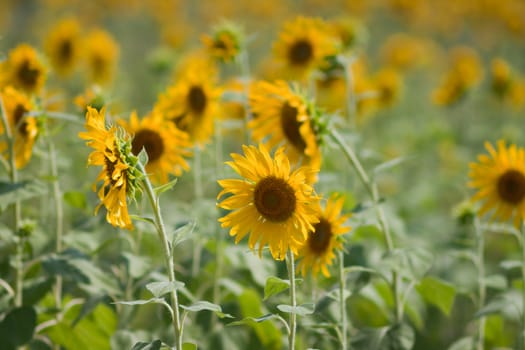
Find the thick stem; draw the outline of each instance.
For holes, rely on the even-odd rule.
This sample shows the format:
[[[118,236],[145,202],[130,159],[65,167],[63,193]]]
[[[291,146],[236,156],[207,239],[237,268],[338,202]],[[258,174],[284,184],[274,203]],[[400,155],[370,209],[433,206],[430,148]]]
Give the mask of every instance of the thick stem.
[[[195,198],[194,202],[197,206],[201,204],[199,203],[203,197],[202,171],[201,149],[196,145],[194,155],[194,165],[193,169],[194,181],[194,192]],[[193,240],[193,249],[192,272],[192,276],[196,276],[199,272],[201,253],[202,247],[198,239]]]
[[[344,270],[344,253],[341,251],[339,251],[339,257],[338,255],[339,265],[339,299],[340,297],[339,304],[340,309],[341,329],[341,340],[342,344],[341,350],[346,350],[348,342],[347,337],[347,329],[346,304],[346,299],[344,295],[346,288],[346,280]]]
[[[522,261],[521,267],[522,277],[522,284],[523,282],[522,291],[522,321],[521,330],[519,338],[519,349],[525,349],[525,222],[521,221],[521,239]]]
[[[334,140],[339,146],[352,166],[356,171],[360,180],[370,196],[377,214],[380,227],[384,234],[385,244],[389,253],[394,249],[393,240],[387,220],[383,209],[379,203],[380,198],[378,193],[377,186],[371,180],[364,169],[353,149],[348,146],[341,135],[337,131],[332,129],[331,131],[331,135]],[[399,291],[400,287],[400,278],[396,272],[392,270],[392,290],[394,297],[394,309],[396,322],[400,322],[403,314],[402,305],[400,301],[400,295]]]
[[[219,304],[221,298],[219,282],[222,274],[223,258],[223,236],[221,227],[216,224],[215,235],[215,243],[216,247],[215,252],[215,267],[213,291],[213,303]],[[215,156],[216,166],[216,179],[223,179],[223,164],[222,133],[220,121],[217,120],[215,130],[215,142],[216,146],[215,148],[216,152]],[[217,316],[214,316],[213,321],[214,325],[217,320]],[[218,206],[217,210],[221,210]]]
[[[474,220],[474,226],[475,230],[477,247],[476,248],[477,253],[476,255],[477,261],[476,263],[478,271],[478,309],[480,309],[484,306],[485,302],[486,294],[485,277],[484,262],[484,236],[479,226],[479,222],[476,217]],[[484,350],[484,339],[485,317],[483,316],[479,318],[478,325],[478,332],[476,340],[476,350]]]
[[[164,224],[160,209],[159,199],[155,194],[152,186],[143,165],[139,162],[138,166],[143,175],[143,182],[145,189],[145,191],[155,216],[155,224],[160,241],[161,241],[165,257],[169,282],[176,282],[175,272],[173,258],[170,245]],[[182,326],[180,316],[180,311],[178,299],[178,295],[176,289],[173,289],[171,293],[171,302],[174,313],[173,322],[173,326],[175,334],[175,348],[178,350],[182,350]]]
[[[297,316],[295,312],[296,302],[295,272],[294,259],[293,252],[289,249],[287,253],[286,260],[287,268],[289,277],[290,287],[290,301],[291,305],[294,310],[290,313],[289,318],[289,330],[290,330],[288,338],[289,338],[289,349],[294,350],[295,346],[296,324],[296,318]]]

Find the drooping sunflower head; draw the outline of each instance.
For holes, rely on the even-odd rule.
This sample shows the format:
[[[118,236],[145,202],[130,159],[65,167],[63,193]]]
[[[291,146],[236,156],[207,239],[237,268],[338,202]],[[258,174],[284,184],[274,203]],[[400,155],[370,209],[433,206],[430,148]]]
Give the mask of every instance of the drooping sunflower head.
[[[340,236],[348,232],[350,227],[343,226],[350,215],[341,215],[341,211],[344,203],[344,197],[339,198],[332,196],[327,202],[324,211],[318,208],[319,223],[314,224],[314,229],[310,231],[307,239],[305,243],[300,249],[298,253],[300,260],[298,264],[298,269],[304,277],[309,271],[315,277],[320,271],[324,276],[329,277],[328,266],[332,265],[335,256],[335,252],[343,248],[343,243]]]
[[[74,68],[80,57],[80,49],[81,45],[80,38],[80,26],[77,20],[73,19],[66,19],[57,23],[47,36],[44,44],[45,52],[53,68],[58,75],[65,76],[70,74]]]
[[[210,56],[219,61],[227,63],[235,60],[240,52],[242,43],[244,41],[241,29],[233,23],[229,22],[225,22],[213,28],[211,35],[202,35],[201,40],[205,46]]]
[[[510,66],[504,59],[500,58],[492,59],[491,66],[491,87],[493,92],[499,97],[504,97],[509,91],[511,87],[512,83],[512,71]]]
[[[368,35],[366,29],[362,23],[358,20],[354,18],[345,16],[344,17],[340,17],[333,20],[329,23],[334,34],[339,40],[341,44],[341,50],[351,50],[362,45],[366,42]]]
[[[252,137],[257,142],[265,141],[270,148],[277,146],[285,146],[285,151],[293,165],[301,164],[317,168],[320,168],[321,156],[318,139],[313,122],[313,107],[301,93],[297,92],[283,80],[272,83],[262,81],[253,84],[249,97],[250,108],[253,114],[257,116],[248,123],[252,131]]]
[[[132,113],[129,123],[125,121],[120,121],[121,124],[133,138],[131,142],[132,153],[137,156],[143,148],[148,156],[148,162],[146,165],[146,170],[151,176],[154,181],[158,183],[167,183],[169,174],[180,176],[183,170],[188,171],[190,167],[184,158],[191,155],[189,149],[191,145],[188,134],[180,130],[171,122],[163,118],[160,113],[154,111],[140,121],[135,113]]]
[[[254,146],[243,146],[244,155],[232,154],[233,161],[225,163],[234,169],[243,179],[234,179],[218,180],[219,185],[224,189],[218,194],[218,199],[227,194],[232,194],[217,205],[223,209],[232,210],[229,214],[219,219],[222,227],[230,227],[230,236],[235,236],[236,244],[249,234],[248,246],[253,250],[257,244],[261,255],[263,248],[268,245],[273,258],[277,260],[283,260],[289,249],[296,254],[301,245],[305,242],[308,233],[319,220],[316,216],[316,208],[318,204],[318,197],[314,194],[313,189],[306,181],[307,174],[315,170],[304,167],[291,171],[289,161],[282,148],[277,149],[273,159],[264,145],[260,144],[258,148]]]
[[[34,106],[26,95],[21,91],[19,91],[12,87],[8,86],[2,90],[1,95],[3,105],[5,109],[10,130],[15,141],[14,145],[15,165],[17,169],[23,168],[29,161],[31,157],[34,144],[38,134],[37,120],[33,117],[28,117],[27,113],[34,110]],[[6,141],[0,141],[0,151],[6,159],[9,159],[8,146]],[[5,132],[0,122],[0,132]]]
[[[24,91],[30,94],[39,92],[45,83],[46,71],[45,67],[38,55],[37,51],[31,46],[27,44],[20,44],[9,52],[9,55],[6,61],[2,62],[1,69],[2,85],[4,86],[11,85],[16,88]]]
[[[483,154],[478,156],[478,162],[469,164],[470,169],[469,176],[470,180],[469,187],[475,188],[478,192],[471,198],[475,201],[479,201],[483,202],[478,215],[483,215],[489,211],[493,211],[492,218],[504,221],[511,219],[516,227],[519,227],[525,218],[525,149],[512,144],[508,148],[505,144],[505,141],[501,140],[497,142],[497,149],[487,142],[485,146],[490,155]]]
[[[320,19],[314,18],[299,17],[294,20],[286,23],[277,40],[274,44],[274,51],[276,58],[284,64],[285,70],[292,78],[302,78],[313,69],[321,66],[326,57],[333,55],[337,52],[338,41],[332,33],[326,23]]]
[[[85,89],[83,93],[78,95],[74,98],[73,102],[80,110],[83,114],[87,113],[87,107],[89,106],[99,111],[106,105],[106,98],[101,88],[97,85],[93,85]]]
[[[99,84],[105,84],[110,82],[113,77],[119,53],[119,48],[116,42],[109,33],[101,29],[95,29],[88,34],[85,40],[84,47],[84,53],[87,65],[88,74],[90,81]]]

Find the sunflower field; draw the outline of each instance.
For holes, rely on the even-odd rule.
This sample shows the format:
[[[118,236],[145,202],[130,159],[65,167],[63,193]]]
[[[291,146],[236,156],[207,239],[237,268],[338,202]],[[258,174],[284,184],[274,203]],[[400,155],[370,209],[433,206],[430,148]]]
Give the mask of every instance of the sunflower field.
[[[208,0],[1,0],[0,9],[0,350],[259,350],[484,350],[525,350],[525,0],[289,0],[246,1]]]

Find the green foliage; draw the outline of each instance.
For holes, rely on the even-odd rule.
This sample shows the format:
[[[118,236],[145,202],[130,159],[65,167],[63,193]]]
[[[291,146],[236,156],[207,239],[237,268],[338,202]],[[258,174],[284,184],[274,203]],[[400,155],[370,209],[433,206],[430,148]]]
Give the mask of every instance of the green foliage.
[[[2,348],[6,350],[15,350],[19,347],[27,343],[32,339],[37,319],[36,312],[33,307],[27,306],[17,308],[13,309],[8,312],[0,323],[0,339],[2,339]]]
[[[19,182],[15,183],[0,181],[0,211],[4,211],[9,205],[14,203],[17,201],[23,201],[37,197],[45,195],[47,193],[48,189],[45,183],[37,180],[26,180]]]
[[[432,277],[425,277],[416,285],[416,289],[426,302],[435,306],[439,308],[444,314],[449,315],[454,302],[456,292],[456,288],[451,284],[438,278]]]
[[[408,324],[398,324],[392,326],[373,329],[364,329],[351,339],[352,347],[357,350],[409,350],[413,347],[415,336],[413,329]]]

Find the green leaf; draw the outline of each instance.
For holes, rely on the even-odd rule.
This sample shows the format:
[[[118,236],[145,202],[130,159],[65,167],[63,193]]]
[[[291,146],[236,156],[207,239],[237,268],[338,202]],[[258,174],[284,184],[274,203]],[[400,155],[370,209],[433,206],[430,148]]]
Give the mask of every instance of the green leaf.
[[[373,175],[375,176],[386,171],[398,166],[407,160],[412,158],[414,157],[401,156],[403,157],[399,157],[392,159],[380,164],[373,169]]]
[[[433,264],[433,254],[427,250],[422,248],[404,248],[400,249],[395,249],[382,260],[381,265],[381,269],[386,271],[393,270],[397,272],[402,276],[412,280],[419,280],[426,274]]]
[[[522,301],[522,294],[512,290],[499,295],[491,300],[489,303],[476,312],[473,318],[478,318],[484,316],[494,314],[499,314],[503,316],[508,319],[520,320],[521,307]]]
[[[142,277],[152,270],[152,266],[151,259],[146,257],[135,255],[129,252],[125,252],[122,254],[128,263],[128,269],[130,276],[134,278],[138,278]]]
[[[247,325],[251,324],[252,322],[259,323],[278,317],[274,314],[267,314],[257,318],[251,317],[247,317],[239,321],[232,322],[228,324],[228,326]]]
[[[135,345],[136,342],[136,336],[133,332],[126,330],[118,330],[112,335],[111,340],[111,348],[114,349],[131,349],[134,343]]]
[[[448,349],[449,350],[472,350],[474,347],[474,339],[471,337],[465,337],[458,340],[451,345]]]
[[[6,209],[9,205],[18,201],[22,201],[36,197],[42,196],[48,192],[48,188],[45,184],[40,181],[34,180],[27,180],[16,183],[12,183],[3,181],[0,181],[0,210],[2,211]]]
[[[416,287],[416,289],[426,302],[435,306],[439,308],[445,315],[449,316],[451,309],[453,305],[456,293],[455,287],[451,284],[445,281],[438,278],[432,277],[424,277]]]
[[[264,289],[264,296],[263,300],[267,299],[271,296],[279,293],[289,288],[290,286],[290,281],[281,279],[274,276],[270,276],[266,281],[266,283]]]
[[[505,290],[507,287],[507,279],[502,275],[496,274],[488,276],[485,276],[484,280],[486,288],[490,288],[498,290]]]
[[[137,305],[143,305],[151,303],[156,303],[163,302],[163,300],[158,298],[151,298],[151,299],[144,300],[146,299],[141,299],[129,301],[118,301],[114,302],[115,304],[130,305],[130,306]]]
[[[130,215],[130,218],[134,220],[145,222],[153,225],[156,226],[156,225],[155,221],[151,218],[137,215]]]
[[[177,246],[181,243],[189,239],[192,234],[193,233],[196,226],[196,221],[192,221],[176,229],[172,234],[172,247],[176,247]]]
[[[156,340],[152,342],[139,342],[135,344],[134,345],[132,349],[133,350],[160,350],[162,345],[162,343],[160,340]]]
[[[85,209],[87,206],[87,202],[85,193],[76,191],[68,191],[70,192],[65,192],[63,196],[66,203],[75,208],[81,209]]]
[[[215,312],[222,312],[222,310],[220,306],[216,304],[211,303],[207,301],[198,301],[189,306],[180,305],[181,308],[188,311],[193,312],[198,312],[203,310],[207,310]]]
[[[296,314],[300,316],[304,316],[309,315],[314,313],[315,309],[315,304],[311,303],[306,303],[295,307],[290,305],[283,304],[277,305],[277,308],[281,311],[287,313],[292,313]]]
[[[33,336],[34,330],[36,326],[36,320],[37,316],[33,307],[27,306],[21,306],[23,307],[16,308],[10,311],[5,317],[0,324],[0,339],[2,339],[2,343],[3,349],[9,350],[14,349],[29,342]]]
[[[189,343],[187,342],[182,345],[182,350],[197,350],[198,348],[196,344],[192,343]]]
[[[177,281],[170,282],[166,281],[164,282],[152,282],[147,284],[146,287],[154,296],[155,298],[159,298],[166,294],[170,293],[175,290],[177,290],[183,288],[185,284],[181,282]]]
[[[408,324],[399,324],[388,327],[374,328],[361,330],[361,331],[351,339],[352,348],[356,350],[411,350],[414,344],[415,336],[413,329]]]
[[[154,188],[154,191],[157,196],[160,195],[160,194],[170,190],[175,186],[178,181],[178,178],[174,178],[174,179],[160,186]]]
[[[375,225],[364,225],[357,227],[353,232],[353,241],[368,241],[372,239],[381,242],[385,241],[384,240],[384,236],[381,230]]]
[[[139,162],[145,167],[147,164],[149,160],[147,152],[145,148],[143,147],[139,153],[137,157],[138,157]]]
[[[504,269],[506,270],[519,269],[522,267],[522,262],[519,260],[505,260],[501,262],[500,261],[500,266]]]

